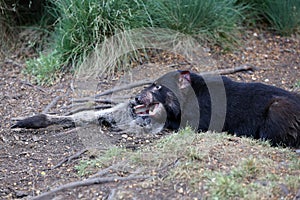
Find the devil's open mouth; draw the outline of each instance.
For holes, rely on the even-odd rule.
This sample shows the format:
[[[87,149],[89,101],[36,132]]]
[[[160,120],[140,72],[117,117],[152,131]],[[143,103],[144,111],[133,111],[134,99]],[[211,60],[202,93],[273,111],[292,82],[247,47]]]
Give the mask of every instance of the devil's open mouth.
[[[141,104],[134,106],[134,111],[137,116],[144,117],[148,117],[155,116],[158,112],[160,104],[159,102],[154,102],[156,103],[152,103],[148,105],[142,104]]]

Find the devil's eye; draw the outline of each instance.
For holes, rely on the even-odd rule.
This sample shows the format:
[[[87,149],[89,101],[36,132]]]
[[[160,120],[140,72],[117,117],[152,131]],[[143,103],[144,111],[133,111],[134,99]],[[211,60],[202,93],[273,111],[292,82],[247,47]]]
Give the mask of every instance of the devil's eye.
[[[155,89],[158,90],[160,90],[161,89],[161,85],[155,85]]]

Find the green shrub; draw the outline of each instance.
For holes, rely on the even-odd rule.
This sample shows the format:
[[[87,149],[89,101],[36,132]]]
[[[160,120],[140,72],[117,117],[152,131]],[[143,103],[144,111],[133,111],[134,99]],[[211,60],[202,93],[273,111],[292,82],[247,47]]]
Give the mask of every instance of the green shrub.
[[[299,30],[300,24],[300,1],[298,0],[267,0],[265,4],[264,13],[266,18],[271,25],[273,29],[274,29],[279,33],[283,35],[289,35],[293,33],[298,30]]]
[[[36,60],[32,60],[28,63],[35,68],[35,74],[38,75],[38,69],[42,70],[41,74],[44,74],[45,67],[39,65],[42,63],[52,63],[52,60],[58,60],[57,66],[50,69],[59,69],[71,63],[78,66],[87,55],[91,53],[99,43],[103,42],[104,39],[124,30],[145,27],[168,28],[189,35],[206,42],[228,46],[233,42],[237,40],[236,34],[243,17],[243,12],[248,8],[243,4],[237,4],[235,0],[176,0],[175,2],[170,0],[155,0],[153,1],[141,0],[66,0],[64,1],[50,1],[49,5],[53,8],[48,10],[51,16],[57,19],[52,37],[53,44],[52,49],[55,49],[55,53],[48,56],[42,56]],[[41,83],[52,82],[52,80],[47,81],[40,74],[38,80],[44,79]],[[49,58],[53,55],[60,58]]]
[[[299,30],[300,24],[300,1],[298,0],[242,0],[238,0],[237,4],[249,5],[247,13],[249,16],[246,20],[246,24],[252,24],[256,25],[257,22],[261,24],[267,24],[270,28],[283,35],[289,35]]]
[[[40,85],[44,85],[45,84],[49,85],[54,83],[60,76],[61,71],[61,60],[60,55],[55,52],[53,52],[45,56],[44,54],[40,53],[39,57],[35,59],[29,60],[26,62],[26,66],[27,66],[24,71],[25,73],[33,75],[34,80],[33,81]]]
[[[60,70],[69,66],[77,66],[100,43],[106,38],[116,34],[121,31],[137,28],[146,27],[166,28],[190,35],[198,39],[202,42],[208,42],[226,47],[230,46],[233,42],[237,41],[237,34],[242,21],[247,25],[256,25],[257,22],[269,25],[280,34],[287,35],[299,30],[300,24],[300,0],[294,0],[193,0],[155,0],[151,1],[145,0],[66,0],[62,1],[48,0],[32,3],[38,3],[29,8],[25,1],[14,4],[7,3],[7,1],[0,0],[0,24],[6,32],[10,30],[7,22],[1,19],[9,19],[17,15],[10,10],[16,10],[21,17],[23,23],[34,22],[40,18],[40,27],[46,28],[52,32],[50,51],[55,49],[55,53],[51,53],[47,55],[41,55],[37,60],[31,60],[27,63],[29,68],[25,72],[32,72],[36,77],[38,83],[51,83],[54,79],[50,75],[50,81],[46,80],[49,72],[53,75],[55,70]],[[0,32],[0,37],[3,38],[7,35]],[[50,68],[51,63],[55,65]],[[11,8],[12,5],[16,7]]]
[[[56,6],[60,15],[59,20],[55,34],[55,48],[67,63],[72,60],[81,61],[90,51],[94,49],[95,45],[103,41],[105,37],[109,37],[113,35],[118,31],[133,28],[147,26],[148,24],[148,17],[143,3],[138,0],[117,0],[119,1],[109,0],[102,1],[96,0],[66,0],[64,1],[56,1]]]
[[[196,1],[192,0],[178,0],[174,1],[168,0],[157,0],[155,1],[149,1],[149,11],[154,22],[154,25],[158,27],[173,29],[185,34],[196,36],[200,36],[211,42],[222,44],[234,41],[236,36],[236,32],[242,18],[242,14],[246,7],[241,4],[236,4],[236,0],[200,0]]]
[[[263,11],[262,6],[266,3],[262,0],[238,0],[237,3],[238,5],[242,5],[247,6],[244,12],[243,13],[244,15],[243,26],[250,27],[256,27],[260,25],[262,21],[266,20],[265,19],[263,15]]]
[[[16,24],[14,20],[13,21],[13,16],[11,10],[12,9],[8,6],[6,1],[2,0],[0,0],[0,41],[1,39],[0,48],[0,59],[2,58],[2,54],[4,55],[9,48],[13,45],[13,41],[12,39],[14,35],[14,31],[13,28],[15,25]]]
[[[300,80],[295,83],[295,87],[296,89],[300,89]]]
[[[96,45],[102,42],[104,38],[109,37],[119,31],[151,25],[150,24],[149,16],[142,1],[138,0],[86,0],[67,0],[63,1],[52,1],[52,9],[48,9],[54,17],[58,19],[55,25],[55,30],[52,35],[53,44],[52,49],[55,49],[56,53],[48,56],[41,56],[36,60],[32,60],[29,62],[36,70],[41,69],[43,75],[45,67],[39,65],[43,63],[51,63],[53,59],[49,57],[52,55],[56,55],[60,57],[60,63],[56,63],[58,66],[53,67],[52,69],[59,69],[71,63],[78,64],[94,49]],[[41,81],[44,83],[52,81]],[[36,76],[39,71],[35,71]],[[44,62],[43,59],[47,59]]]
[[[223,173],[218,173],[214,174],[217,175],[211,180],[210,185],[210,192],[214,200],[215,199],[233,199],[242,198],[244,197],[247,190],[241,183],[232,176],[226,175],[221,174]]]

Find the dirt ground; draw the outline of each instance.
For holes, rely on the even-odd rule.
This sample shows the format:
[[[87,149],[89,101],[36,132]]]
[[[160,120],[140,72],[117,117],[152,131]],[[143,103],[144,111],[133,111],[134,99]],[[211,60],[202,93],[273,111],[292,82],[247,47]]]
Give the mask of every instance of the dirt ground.
[[[81,179],[74,167],[80,160],[75,159],[59,167],[53,169],[60,161],[83,150],[85,146],[75,130],[53,127],[37,130],[10,130],[11,118],[31,115],[42,112],[57,96],[62,96],[50,112],[62,113],[66,111],[71,102],[72,94],[71,75],[67,75],[58,83],[52,86],[39,86],[32,84],[28,78],[21,71],[25,67],[22,51],[15,55],[6,56],[0,63],[0,122],[0,199],[8,199],[29,198],[62,184]],[[259,69],[251,73],[239,73],[230,75],[233,79],[250,82],[262,82],[292,91],[299,91],[300,77],[300,38],[295,36],[291,37],[283,37],[266,32],[250,30],[244,33],[240,47],[231,52],[221,52],[217,47],[213,50],[207,49],[208,53],[216,60],[218,69],[235,67],[245,64],[255,65]],[[69,190],[59,195],[54,199],[109,199],[113,188],[121,187],[119,182],[100,185],[96,185]],[[129,133],[117,134],[104,130],[104,135],[109,138],[110,145],[117,145],[132,149],[142,148],[167,133],[162,133],[155,135],[134,135]],[[181,69],[181,60],[161,51],[161,54],[151,56],[149,62],[156,65],[156,70],[160,73],[174,64]],[[169,197],[180,198],[172,195],[173,188],[159,188],[155,186],[152,193],[143,191],[139,187],[135,190],[144,198],[159,199],[166,197],[162,194],[168,193]],[[87,152],[80,156],[90,157],[94,156],[92,152]]]

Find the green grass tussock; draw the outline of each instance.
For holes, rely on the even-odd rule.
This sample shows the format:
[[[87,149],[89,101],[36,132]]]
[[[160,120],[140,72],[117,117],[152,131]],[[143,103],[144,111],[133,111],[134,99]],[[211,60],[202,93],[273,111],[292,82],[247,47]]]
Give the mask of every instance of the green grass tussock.
[[[39,59],[51,59],[51,55],[59,58],[58,66],[52,67],[56,69],[62,69],[68,66],[73,68],[77,66],[105,39],[122,31],[137,28],[150,27],[171,29],[186,34],[191,35],[203,41],[208,41],[222,45],[231,43],[235,40],[237,31],[242,17],[243,7],[235,3],[235,0],[205,0],[196,1],[188,0],[177,0],[174,4],[174,1],[166,0],[144,1],[146,0],[131,0],[127,1],[123,0],[93,0],[89,1],[69,0],[63,1],[53,1],[52,16],[56,16],[55,30],[52,35],[53,44],[52,49],[56,51],[48,56],[43,56]],[[42,70],[43,66],[39,65],[40,61],[32,59],[30,68],[35,65],[35,71]],[[43,77],[43,71],[38,79],[45,79],[49,77]],[[38,82],[48,82],[39,80]],[[48,63],[52,61],[43,61]],[[125,42],[130,44],[130,41]]]
[[[56,82],[62,74],[61,67],[61,61],[60,54],[56,53],[57,52],[52,52],[52,53],[45,55],[41,53],[40,53],[39,57],[33,60],[29,60],[26,62],[26,66],[27,66],[24,70],[25,73],[33,75],[33,81],[40,85],[50,85]]]
[[[3,39],[3,31],[11,30],[7,24],[8,20],[17,27],[17,24],[26,25],[34,19],[41,19],[37,24],[41,28],[48,29],[44,32],[50,32],[49,48],[40,54],[41,56],[28,62],[28,68],[25,72],[32,74],[36,77],[36,81],[40,84],[50,84],[57,78],[56,75],[65,70],[72,70],[77,68],[105,39],[124,31],[147,27],[165,29],[170,29],[191,36],[201,43],[208,43],[226,48],[231,47],[239,41],[239,31],[246,26],[258,26],[267,25],[269,29],[283,35],[289,35],[299,31],[300,23],[300,0],[294,0],[200,0],[196,1],[192,0],[154,0],[152,1],[142,0],[67,0],[61,1],[47,0],[40,4],[35,4],[31,7],[21,2],[17,3],[15,8],[18,14],[25,14],[20,18],[12,18],[12,8],[4,1],[0,1],[1,9],[0,22],[6,30],[0,31],[0,35]],[[108,66],[113,70],[107,70],[110,72],[116,70],[125,69],[121,66],[116,67]],[[41,64],[50,63],[56,65],[52,67],[46,67]],[[116,41],[116,44],[129,43],[133,41]],[[139,54],[137,50],[133,55],[128,57],[138,57]],[[135,38],[126,38],[129,40],[135,40]]]
[[[235,35],[243,18],[243,12],[247,7],[241,4],[236,4],[236,0],[201,0],[197,1],[191,0],[176,0],[174,1],[166,0],[149,1],[149,11],[153,20],[154,25],[158,27],[162,27],[176,30],[182,33],[195,36],[210,42],[222,44],[234,42]]]
[[[283,0],[285,1],[279,0],[239,0],[238,3],[245,4],[249,5],[249,9],[246,13],[250,16],[245,19],[250,24],[254,24],[254,26],[260,24],[267,25],[269,29],[273,30],[279,34],[284,35],[290,35],[294,33],[299,32],[300,24],[300,0]]]
[[[52,73],[51,69],[64,69],[68,66],[74,69],[77,65],[81,63],[86,56],[100,43],[107,37],[109,37],[115,34],[119,31],[130,29],[138,27],[149,26],[150,22],[145,6],[141,0],[119,0],[121,1],[107,0],[103,1],[97,0],[79,0],[66,0],[64,1],[54,1],[53,4],[52,15],[58,19],[55,25],[55,30],[52,35],[52,39],[53,43],[52,48],[56,53],[50,53],[49,56],[42,56],[37,59],[31,60],[29,68],[34,69],[29,71],[34,71],[38,73],[41,69],[41,73],[33,75],[38,75],[37,79],[39,83],[47,83],[52,82],[46,80],[50,76],[45,76],[43,69],[50,69],[42,66],[41,63],[50,63],[54,59],[50,56],[54,56],[57,61],[56,66],[52,67],[47,74],[51,74],[50,79],[55,79],[55,74]]]
[[[59,20],[54,38],[56,50],[63,56],[64,61],[68,63],[71,60],[79,60],[79,61],[93,49],[97,43],[101,43],[106,37],[109,37],[121,30],[125,30],[148,25],[148,21],[146,11],[142,2],[133,0],[122,0],[116,1],[108,0],[104,1],[94,0],[91,1],[87,0],[82,1],[76,0],[67,0],[63,1],[57,1],[56,6],[58,8]]]
[[[299,31],[300,23],[300,1],[298,0],[287,0],[283,1],[275,0],[267,0],[266,3],[264,10],[265,16],[268,21],[271,25],[274,30],[283,35],[290,35],[295,32]]]

